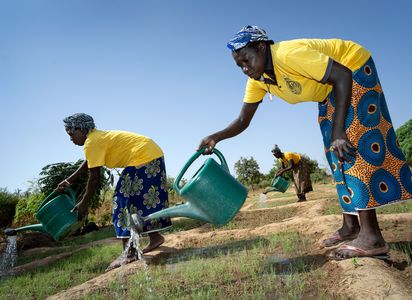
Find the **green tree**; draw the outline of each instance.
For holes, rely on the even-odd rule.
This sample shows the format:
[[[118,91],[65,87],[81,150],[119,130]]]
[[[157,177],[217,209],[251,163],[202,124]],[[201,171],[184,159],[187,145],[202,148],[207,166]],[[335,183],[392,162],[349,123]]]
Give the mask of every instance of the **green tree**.
[[[169,203],[169,207],[181,202],[183,202],[183,198],[175,191],[173,187],[175,179],[172,177],[168,176],[167,179],[167,183],[166,187],[168,191]],[[180,183],[179,187],[183,187],[187,182],[188,181],[184,178],[182,178]]]
[[[41,192],[47,195],[54,191],[58,184],[63,180],[72,174],[82,164],[83,160],[79,160],[74,163],[66,162],[50,164],[43,167],[40,173],[40,177],[38,180],[40,187]],[[108,190],[113,183],[114,177],[110,170],[102,166],[101,171],[100,182],[95,193],[95,194],[91,200],[90,207],[92,210],[97,208],[100,206],[102,197],[100,197],[101,192]],[[81,198],[85,190],[88,178],[87,176],[82,177],[84,178],[79,178],[76,182],[72,183],[72,188],[76,193],[76,198],[79,199]]]
[[[255,159],[253,157],[247,158],[241,157],[235,164],[235,172],[237,176],[237,178],[241,183],[251,187],[253,191],[253,185],[259,183],[262,177],[259,166]]]
[[[396,130],[397,139],[402,150],[405,155],[407,162],[411,167],[412,165],[412,119],[411,119],[405,123]]]
[[[15,212],[16,206],[19,200],[19,196],[15,194],[8,192],[6,188],[0,188],[0,227],[5,227],[10,225],[13,219]]]

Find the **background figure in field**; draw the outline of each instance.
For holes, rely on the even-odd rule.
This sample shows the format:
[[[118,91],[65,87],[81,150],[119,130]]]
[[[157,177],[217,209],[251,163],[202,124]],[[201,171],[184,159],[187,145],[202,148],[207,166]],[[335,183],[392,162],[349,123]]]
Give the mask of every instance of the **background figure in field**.
[[[306,201],[306,193],[313,191],[311,179],[310,177],[311,169],[309,164],[305,157],[297,153],[291,152],[283,152],[276,144],[272,150],[272,154],[281,162],[281,169],[277,170],[276,176],[282,176],[285,172],[292,171],[292,175],[291,177],[294,184],[295,190],[298,198],[298,202]]]

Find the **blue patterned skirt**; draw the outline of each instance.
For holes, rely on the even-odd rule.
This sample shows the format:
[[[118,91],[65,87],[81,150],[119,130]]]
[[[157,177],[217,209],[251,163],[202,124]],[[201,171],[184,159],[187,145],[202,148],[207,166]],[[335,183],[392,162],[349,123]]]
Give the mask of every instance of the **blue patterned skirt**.
[[[334,177],[341,206],[345,213],[354,214],[359,210],[372,209],[394,203],[412,199],[412,176],[411,171],[399,146],[373,60],[370,58],[366,63],[352,74],[353,83],[351,104],[348,110],[345,122],[345,128],[347,136],[356,149],[356,157],[351,160],[340,165],[334,152],[329,151],[331,141],[332,125],[334,117],[335,107],[333,90],[328,96],[326,100],[319,104],[319,123],[323,138],[326,156]]]
[[[143,217],[168,207],[168,202],[167,179],[164,158],[160,157],[140,167],[126,167],[121,174],[116,187],[113,199],[113,222],[115,229],[118,238],[130,238],[130,233],[129,229],[130,223],[130,215],[136,213]],[[148,233],[160,231],[169,228],[171,224],[170,218],[163,218],[159,219],[145,221],[142,233]]]

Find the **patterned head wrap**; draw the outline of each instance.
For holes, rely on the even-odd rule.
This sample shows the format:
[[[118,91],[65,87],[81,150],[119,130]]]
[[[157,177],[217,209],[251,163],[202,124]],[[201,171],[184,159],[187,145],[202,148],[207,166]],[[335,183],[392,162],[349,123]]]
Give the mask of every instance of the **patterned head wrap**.
[[[279,147],[277,144],[275,144],[272,150],[272,152],[281,152],[280,148]]]
[[[84,113],[77,113],[70,116],[66,117],[63,121],[66,128],[76,128],[85,129],[89,131],[95,128],[95,124],[93,119],[91,116]]]
[[[273,43],[273,41],[269,39],[267,35],[265,30],[260,28],[256,26],[247,25],[240,30],[227,44],[227,46],[230,50],[235,51],[236,51],[247,46],[250,42],[261,41],[269,41]]]

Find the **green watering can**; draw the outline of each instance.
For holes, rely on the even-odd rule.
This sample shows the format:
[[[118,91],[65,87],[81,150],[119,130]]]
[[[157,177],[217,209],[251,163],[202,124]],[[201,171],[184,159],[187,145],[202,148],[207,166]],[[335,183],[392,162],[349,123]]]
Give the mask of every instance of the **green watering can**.
[[[271,186],[271,191],[278,191],[284,193],[288,188],[290,184],[290,181],[286,180],[284,177],[280,176],[276,176],[272,181]]]
[[[143,222],[150,219],[155,219],[167,217],[185,217],[208,222],[218,226],[228,223],[236,214],[242,206],[247,196],[247,189],[233,177],[231,176],[225,159],[221,152],[214,148],[213,152],[220,159],[220,164],[211,158],[208,158],[191,179],[182,187],[179,185],[182,178],[185,173],[190,166],[198,157],[204,153],[205,149],[199,149],[188,161],[182,169],[174,182],[174,188],[177,193],[187,201],[183,204],[181,204],[151,214],[143,218],[137,216],[137,214],[133,214],[131,220],[132,225],[137,231],[141,232],[143,227]]]
[[[76,204],[76,197],[75,193],[72,189],[68,188],[62,193],[55,191],[48,195],[43,201],[37,210],[36,217],[41,223],[21,227],[17,229],[9,228],[4,231],[7,235],[15,235],[20,231],[30,230],[42,232],[50,234],[56,241],[63,238],[80,227],[80,223],[78,221],[77,212],[72,212],[72,211]]]

